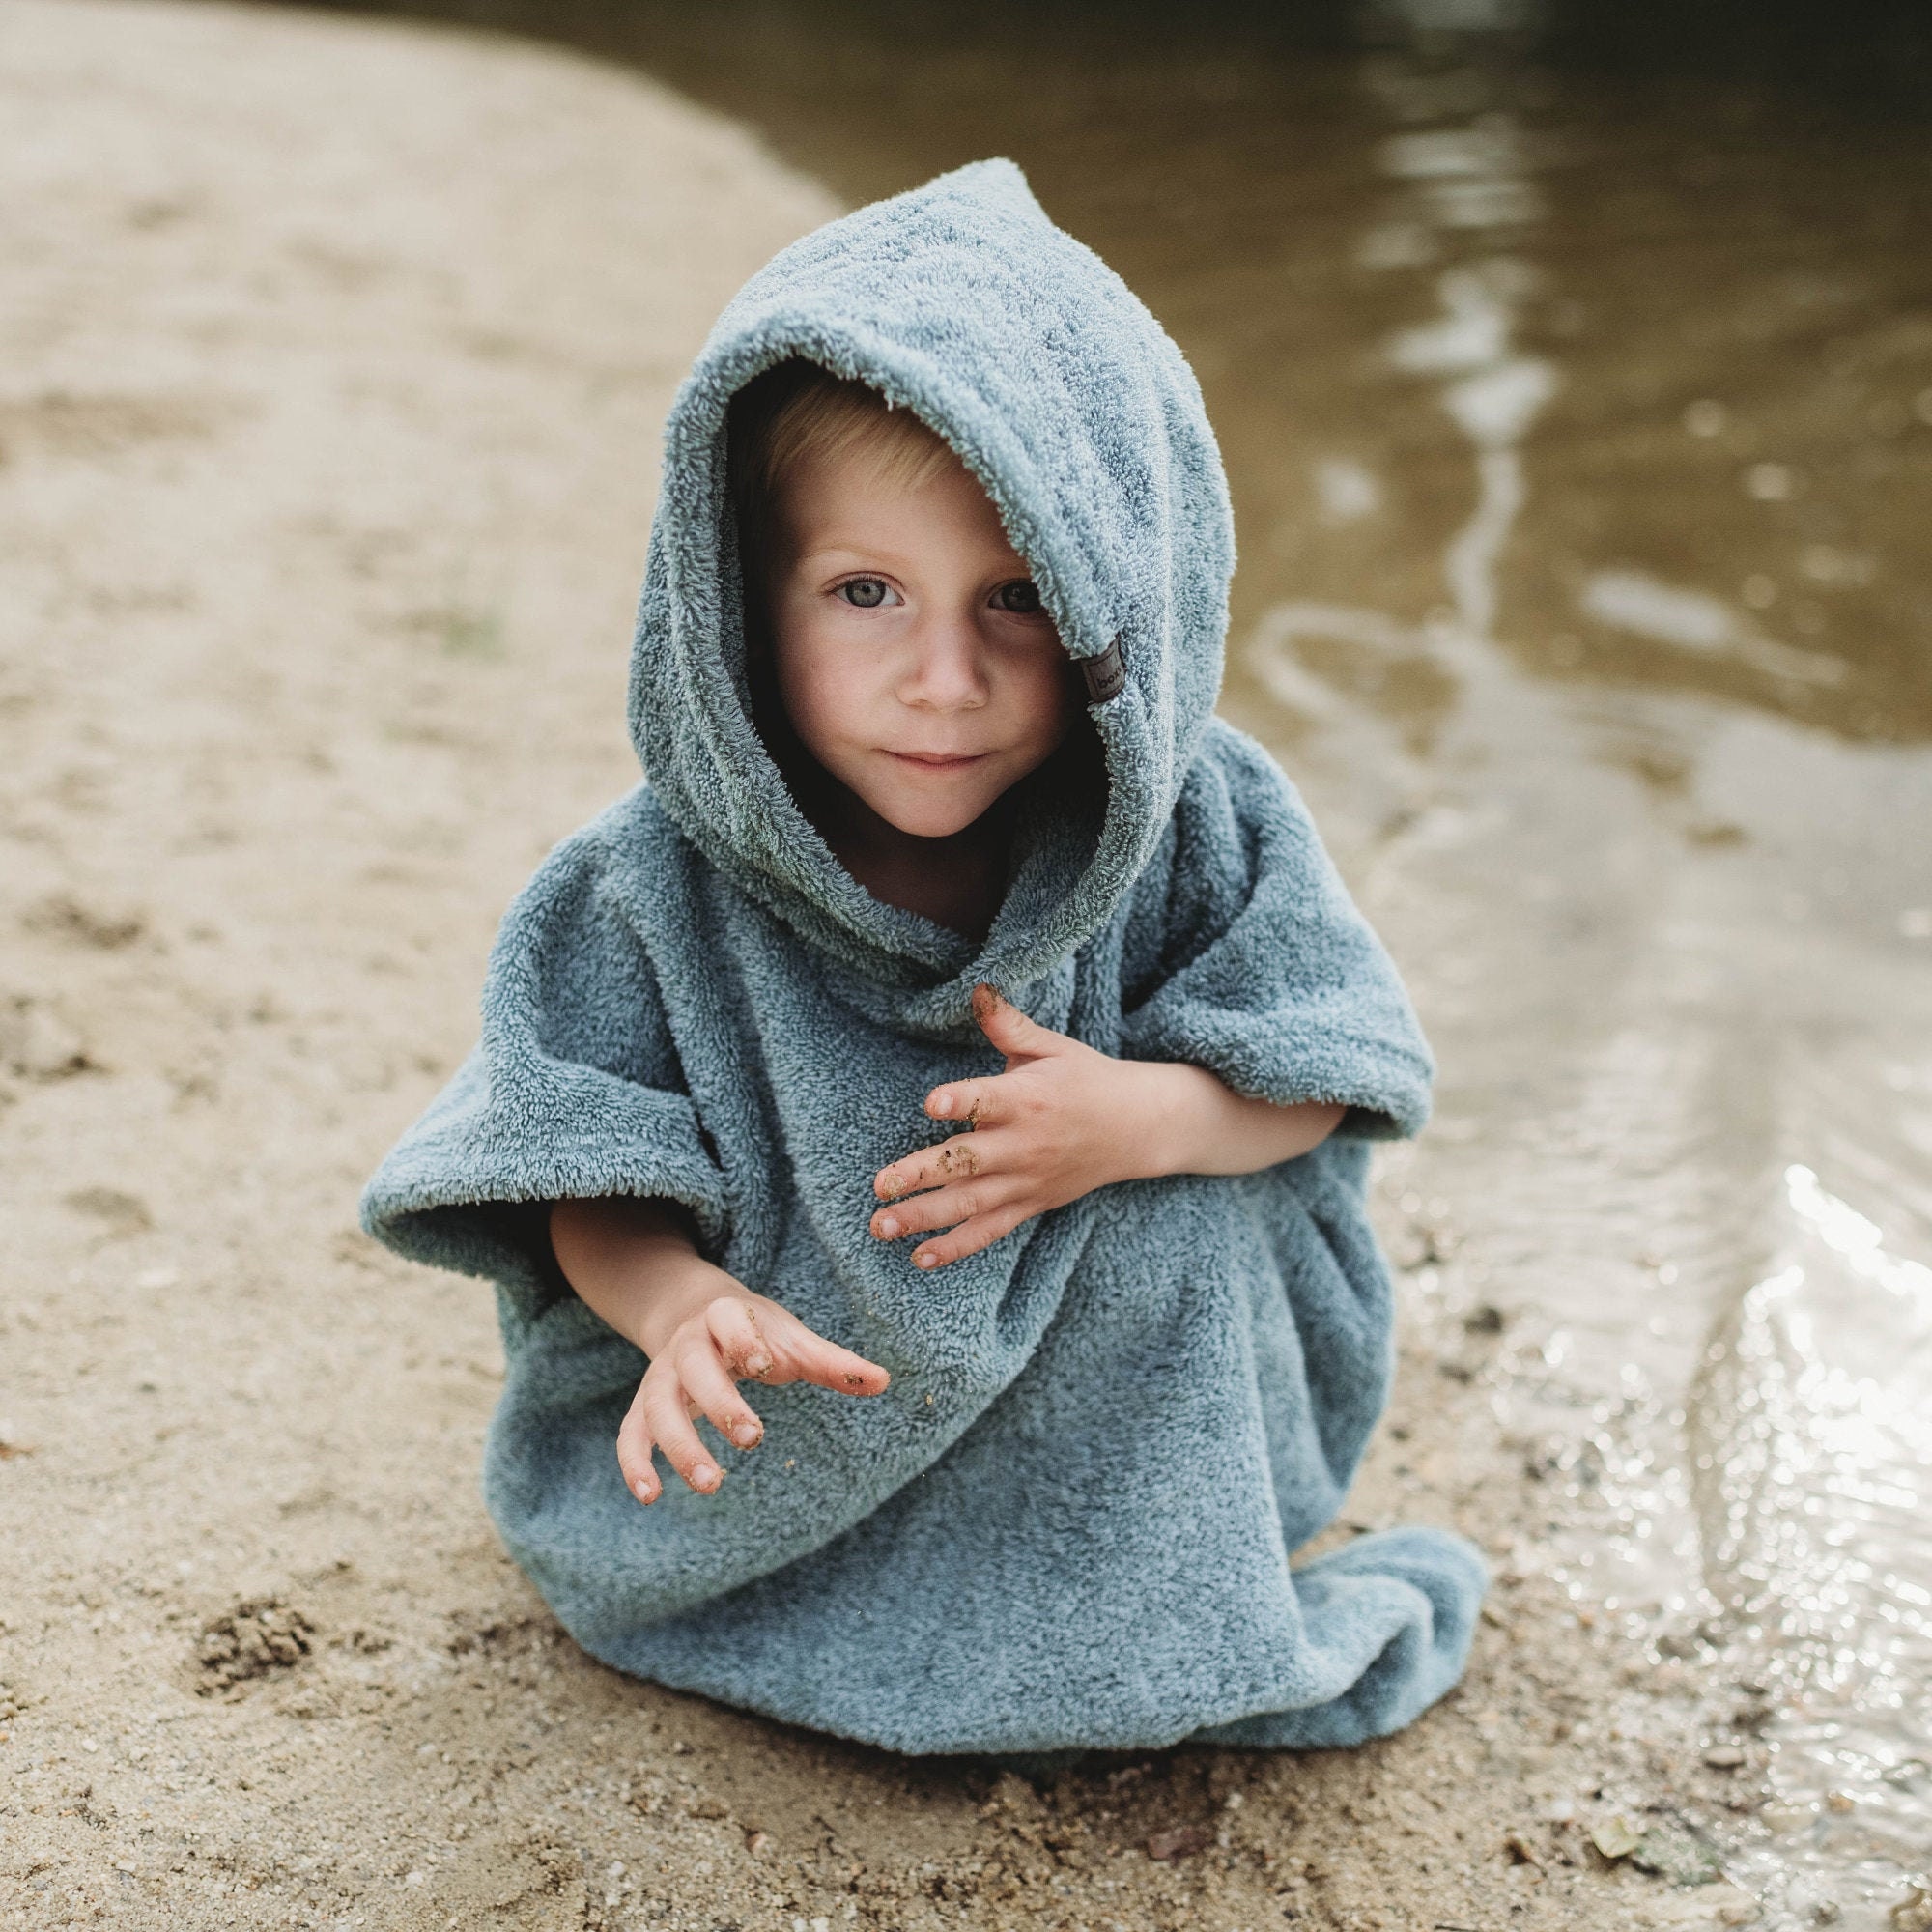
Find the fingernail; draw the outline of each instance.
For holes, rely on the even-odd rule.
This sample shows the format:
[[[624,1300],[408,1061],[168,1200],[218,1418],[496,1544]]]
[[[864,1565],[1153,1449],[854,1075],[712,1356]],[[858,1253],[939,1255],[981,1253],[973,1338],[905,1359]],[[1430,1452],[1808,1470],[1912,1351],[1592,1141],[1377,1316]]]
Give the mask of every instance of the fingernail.
[[[634,1492],[640,1503],[648,1504],[654,1500],[655,1492],[649,1484],[640,1481],[635,1485]]]
[[[761,1427],[754,1422],[748,1421],[737,1426],[734,1432],[734,1438],[740,1445],[748,1447],[754,1445],[761,1437]]]
[[[769,1372],[772,1366],[771,1358],[765,1354],[756,1354],[746,1361],[746,1371],[749,1376],[759,1378]]]
[[[952,1097],[944,1094],[933,1095],[930,1104],[930,1113],[936,1117],[944,1117],[952,1113]]]
[[[897,1220],[891,1216],[884,1216],[878,1223],[880,1237],[889,1239],[896,1237],[901,1231]]]
[[[917,1265],[923,1269],[929,1268],[935,1264],[936,1256],[926,1251],[921,1251],[915,1255],[914,1259]]]
[[[692,1472],[692,1480],[695,1485],[707,1488],[720,1479],[720,1472],[714,1465],[704,1463],[695,1466]]]

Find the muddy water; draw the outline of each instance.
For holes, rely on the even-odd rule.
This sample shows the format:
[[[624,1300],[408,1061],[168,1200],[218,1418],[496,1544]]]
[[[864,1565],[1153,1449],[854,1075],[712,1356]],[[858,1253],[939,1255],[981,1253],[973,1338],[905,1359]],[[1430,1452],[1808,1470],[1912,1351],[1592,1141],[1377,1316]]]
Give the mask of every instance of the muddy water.
[[[1443,1068],[1435,1127],[1383,1164],[1388,1222],[1430,1321],[1504,1319],[1493,1406],[1548,1504],[1548,1536],[1515,1552],[1651,1642],[1726,1673],[1772,1749],[1773,1803],[1739,1825],[1733,1868],[1765,1894],[1770,1923],[1807,1924],[1825,1898],[1868,1927],[1932,1858],[1932,74],[1910,13],[1766,13],[1736,45],[1686,40],[1676,13],[1445,0],[1305,17],[1293,34],[1236,17],[1081,16],[977,12],[975,28],[897,8],[891,28],[852,8],[534,6],[486,16],[614,54],[762,128],[777,147],[858,200],[988,152],[1020,158],[1053,214],[1117,264],[1179,337],[1200,371],[1234,479],[1241,552],[1226,708],[1280,752],[1413,984]]]

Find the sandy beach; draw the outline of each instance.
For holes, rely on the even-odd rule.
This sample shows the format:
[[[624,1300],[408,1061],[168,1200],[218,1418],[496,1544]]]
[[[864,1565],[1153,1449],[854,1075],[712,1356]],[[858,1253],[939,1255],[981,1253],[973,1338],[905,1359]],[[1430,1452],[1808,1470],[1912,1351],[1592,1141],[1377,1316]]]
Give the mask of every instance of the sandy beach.
[[[664,409],[717,308],[753,267],[838,206],[740,129],[635,75],[503,40],[304,14],[97,0],[12,0],[0,44],[0,173],[9,208],[0,350],[0,1139],[8,1234],[0,1272],[0,1925],[626,1928],[816,1932],[846,1924],[1489,1932],[1750,1923],[1757,1910],[1709,1849],[1751,1815],[1761,1761],[1748,1690],[1646,1656],[1539,1574],[1543,1471],[1495,1423],[1482,1379],[1503,1325],[1492,1310],[1406,1337],[1398,1397],[1348,1519],[1455,1521],[1494,1552],[1498,1577],[1467,1683],[1407,1734],[1356,1752],[1303,1756],[1190,1748],[1112,1759],[1043,1788],[974,1764],[909,1763],[627,1681],[580,1654],[497,1545],[476,1485],[501,1359],[487,1288],[402,1264],[355,1230],[359,1184],[469,1045],[486,948],[506,900],[551,843],[637,780],[622,696]],[[1387,1188],[1380,1212],[1397,1262],[1424,1265],[1431,1236]]]

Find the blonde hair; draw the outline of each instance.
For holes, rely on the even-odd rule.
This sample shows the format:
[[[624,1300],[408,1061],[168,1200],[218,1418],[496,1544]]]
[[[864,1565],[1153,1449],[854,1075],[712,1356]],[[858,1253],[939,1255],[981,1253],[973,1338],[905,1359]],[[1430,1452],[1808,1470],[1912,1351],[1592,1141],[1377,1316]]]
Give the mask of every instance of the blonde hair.
[[[771,553],[781,492],[808,459],[830,460],[861,455],[888,484],[906,491],[916,490],[955,458],[948,443],[911,411],[893,406],[880,392],[861,381],[840,378],[804,358],[792,358],[762,373],[737,393],[730,405],[727,433],[728,472],[749,592],[755,598],[759,567]]]

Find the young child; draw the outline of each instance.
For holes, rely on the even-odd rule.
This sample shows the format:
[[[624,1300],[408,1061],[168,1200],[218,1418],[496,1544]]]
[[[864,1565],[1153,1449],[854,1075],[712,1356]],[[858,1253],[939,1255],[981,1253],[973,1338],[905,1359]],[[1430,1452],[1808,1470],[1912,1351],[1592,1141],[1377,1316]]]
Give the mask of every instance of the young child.
[[[487,1449],[485,1497],[508,1547],[582,1646],[621,1670],[905,1752],[1022,1752],[1207,1739],[1251,1745],[1346,1745],[1403,1726],[1457,1680],[1485,1579],[1473,1548],[1442,1530],[1388,1530],[1291,1569],[1293,1552],[1334,1517],[1387,1391],[1392,1296],[1363,1205],[1370,1142],[1421,1127],[1434,1067],[1399,977],[1328,860],[1296,791],[1262,747],[1214,718],[1234,548],[1224,475],[1192,372],[1122,281],[1046,218],[1010,162],[984,161],[839,219],[782,251],[726,308],[673,406],[632,668],[630,722],[647,781],[559,844],[510,908],[490,958],[480,1044],[367,1186],[362,1224],[403,1254],[497,1281],[508,1373]]]

